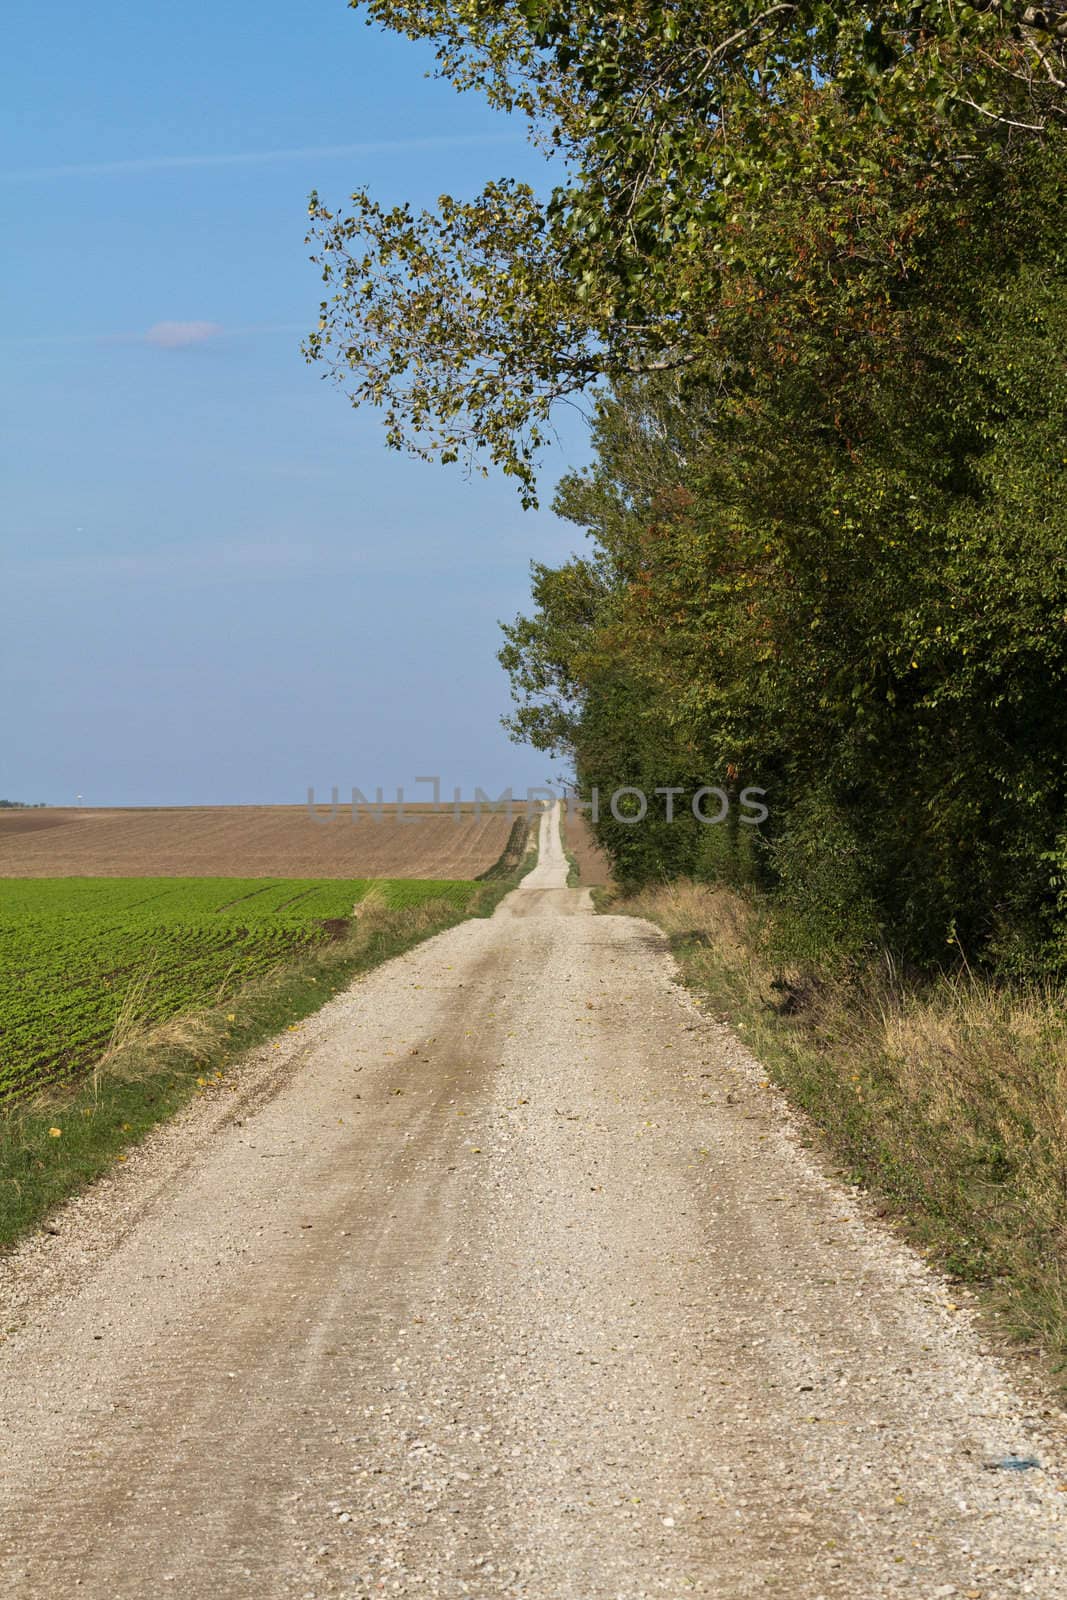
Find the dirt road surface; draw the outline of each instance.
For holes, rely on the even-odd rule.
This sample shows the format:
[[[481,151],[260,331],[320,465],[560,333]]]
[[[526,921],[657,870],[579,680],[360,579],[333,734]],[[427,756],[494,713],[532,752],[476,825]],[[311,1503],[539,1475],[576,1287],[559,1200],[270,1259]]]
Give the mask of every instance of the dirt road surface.
[[[1036,1404],[1021,1399],[945,1286],[814,1165],[779,1101],[726,1028],[701,1016],[673,980],[669,954],[648,924],[592,914],[585,891],[567,890],[554,818],[545,820],[541,864],[491,920],[462,924],[367,977],[242,1073],[240,1089],[197,1104],[5,1263],[0,1358],[0,1594],[20,1597],[354,1597],[386,1595],[569,1600],[940,1597],[1067,1596],[1061,1469]],[[1028,1471],[990,1466],[1012,1454],[1041,1463]]]

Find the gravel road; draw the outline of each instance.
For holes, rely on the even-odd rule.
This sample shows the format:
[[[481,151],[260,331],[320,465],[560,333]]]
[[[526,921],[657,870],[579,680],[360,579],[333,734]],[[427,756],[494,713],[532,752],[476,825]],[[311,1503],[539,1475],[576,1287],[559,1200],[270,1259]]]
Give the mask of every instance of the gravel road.
[[[164,1130],[2,1265],[0,1595],[31,1597],[356,1597],[384,1595],[584,1600],[684,1597],[1067,1597],[1063,1518],[1067,1479],[1049,1418],[1019,1393],[943,1282],[867,1215],[862,1199],[823,1176],[755,1062],[676,985],[664,941],[647,923],[592,914],[587,891],[568,890],[555,816],[545,818],[540,865],[490,920],[464,923],[366,977]],[[1008,1456],[1038,1460],[1031,1471],[990,1466]]]

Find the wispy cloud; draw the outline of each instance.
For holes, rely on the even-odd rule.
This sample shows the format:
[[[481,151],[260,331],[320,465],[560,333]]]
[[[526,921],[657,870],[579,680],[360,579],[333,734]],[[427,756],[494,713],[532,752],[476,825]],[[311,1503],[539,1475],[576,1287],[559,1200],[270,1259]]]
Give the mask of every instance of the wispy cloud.
[[[269,335],[306,335],[307,323],[268,323],[231,327],[208,321],[161,321],[145,331],[130,332],[10,335],[0,333],[0,345],[12,347],[95,345],[99,347],[148,344],[163,348],[179,348],[213,339],[229,340]]]
[[[345,574],[364,566],[372,556],[349,546],[333,546],[282,537],[220,541],[210,544],[175,543],[148,550],[111,550],[96,548],[82,552],[64,552],[12,561],[9,565],[12,581],[24,583],[39,581],[54,585],[67,581],[84,582],[204,580],[216,585],[257,576],[265,580],[291,578],[301,574]]]
[[[144,342],[161,348],[174,349],[202,343],[223,333],[222,325],[208,321],[161,321],[151,326],[143,336]]]
[[[206,169],[294,162],[310,159],[325,160],[385,154],[493,145],[522,142],[522,134],[501,132],[469,135],[437,135],[420,138],[363,142],[351,144],[238,152],[145,157],[98,162],[85,162],[1,171],[0,182],[12,183],[42,181],[51,179],[132,176],[176,170]]]

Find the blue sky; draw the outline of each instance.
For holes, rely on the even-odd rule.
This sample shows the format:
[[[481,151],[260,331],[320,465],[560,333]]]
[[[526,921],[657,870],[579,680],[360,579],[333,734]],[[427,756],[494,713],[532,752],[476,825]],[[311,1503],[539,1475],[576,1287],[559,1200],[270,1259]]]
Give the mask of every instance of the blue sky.
[[[423,464],[387,451],[376,415],[356,411],[301,358],[299,341],[315,321],[321,286],[304,242],[307,193],[315,186],[330,204],[365,183],[383,199],[432,205],[440,192],[469,193],[504,172],[546,182],[545,168],[516,125],[425,76],[429,52],[370,28],[340,0],[75,5],[19,0],[7,14],[0,100],[0,195],[7,243],[0,329],[3,473],[3,703],[0,796],[60,804],[300,802],[307,787],[395,785],[433,771],[462,786],[540,783],[556,769],[543,755],[511,745],[498,723],[509,693],[496,661],[498,622],[526,606],[529,559],[559,560],[583,537],[547,512],[525,513],[503,479],[466,481],[457,469]],[[582,423],[564,415],[560,446],[546,458],[543,489],[585,455]]]

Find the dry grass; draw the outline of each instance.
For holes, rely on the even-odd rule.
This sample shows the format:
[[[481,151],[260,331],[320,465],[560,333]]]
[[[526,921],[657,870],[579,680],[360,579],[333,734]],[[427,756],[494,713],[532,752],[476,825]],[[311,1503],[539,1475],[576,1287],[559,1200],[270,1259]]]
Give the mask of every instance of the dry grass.
[[[132,1043],[144,1035],[149,1025],[146,1020],[149,1014],[149,999],[156,976],[154,964],[148,961],[143,969],[129,980],[123,994],[119,1010],[97,1069],[124,1051]]]
[[[1067,1365],[1067,991],[1054,987],[1004,988],[965,970],[920,984],[906,980],[889,960],[846,981],[775,963],[768,914],[731,890],[682,883],[651,890],[615,908],[650,918],[669,935],[687,980],[737,1027],[777,1081],[811,1117],[849,1173],[875,1190],[951,1271],[988,1286],[1014,1332],[1046,1355],[1057,1370]]]
[[[567,855],[576,871],[576,883],[583,887],[603,887],[612,884],[611,864],[607,856],[596,843],[592,830],[587,818],[580,811],[564,806],[562,824],[563,839]]]

